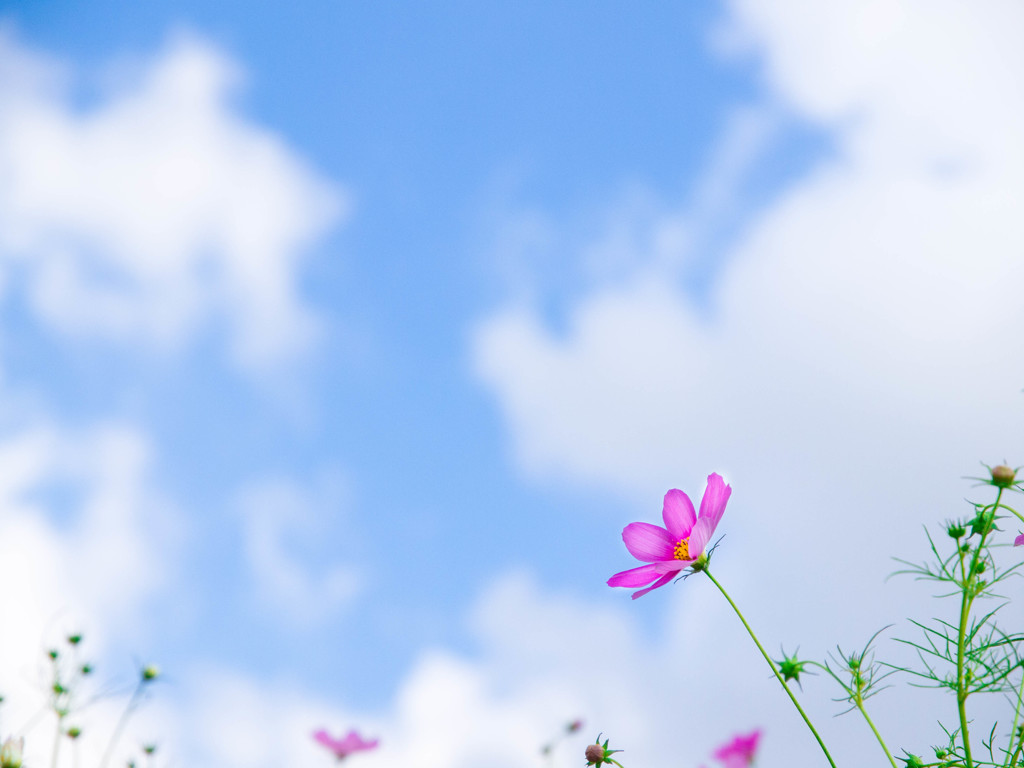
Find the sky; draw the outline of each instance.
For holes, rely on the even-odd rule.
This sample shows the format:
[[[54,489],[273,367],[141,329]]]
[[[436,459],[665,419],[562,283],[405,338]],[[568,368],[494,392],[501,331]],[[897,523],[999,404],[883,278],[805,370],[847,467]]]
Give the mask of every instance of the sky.
[[[0,566],[8,631],[0,639],[0,735],[20,730],[43,700],[43,651],[70,631],[82,631],[102,677],[123,691],[142,662],[158,662],[164,675],[121,748],[155,739],[167,765],[328,765],[310,732],[356,728],[382,741],[366,768],[573,765],[599,730],[623,747],[623,763],[698,766],[732,734],[763,727],[762,768],[822,763],[815,746],[719,594],[698,577],[633,600],[604,581],[634,564],[619,535],[631,520],[658,521],[664,491],[680,487],[697,500],[711,471],[733,486],[715,568],[767,645],[821,658],[836,645],[859,648],[878,628],[894,623],[880,650],[898,659],[907,618],[941,614],[927,587],[892,578],[893,557],[924,558],[923,527],[966,513],[988,490],[971,484],[987,463],[1024,464],[1024,225],[1017,214],[1024,190],[1024,56],[1016,38],[1024,12],[1015,2],[885,2],[495,3],[81,3],[0,2]],[[950,709],[940,695],[900,687],[873,700],[895,746],[926,755]],[[800,696],[845,765],[879,757],[862,722],[840,717],[826,681],[812,680]],[[119,710],[112,696],[83,712],[82,764],[96,763]],[[587,725],[544,763],[538,749],[575,717]],[[49,760],[50,724],[25,732],[33,761]]]

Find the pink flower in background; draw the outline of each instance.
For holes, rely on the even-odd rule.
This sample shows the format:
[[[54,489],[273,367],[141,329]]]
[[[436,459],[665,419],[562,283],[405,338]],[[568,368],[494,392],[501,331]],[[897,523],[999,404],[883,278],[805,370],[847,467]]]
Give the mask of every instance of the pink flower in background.
[[[664,498],[663,511],[664,528],[649,523],[633,522],[623,530],[623,540],[630,553],[636,558],[649,564],[615,574],[608,581],[608,585],[614,587],[639,587],[650,585],[633,593],[633,599],[666,584],[682,570],[694,564],[702,555],[722,516],[732,490],[716,472],[709,475],[698,516],[690,499],[683,491],[675,489],[668,491]]]
[[[1014,542],[1014,546],[1024,546],[1024,534],[1019,534],[1016,538]]]
[[[313,734],[313,739],[334,753],[339,761],[351,754],[360,751],[375,749],[378,745],[378,740],[364,740],[355,730],[351,730],[344,738],[338,739],[333,738],[323,728]]]
[[[745,768],[753,764],[762,730],[758,729],[745,736],[738,735],[715,751],[714,756],[717,760],[721,761],[726,768]]]

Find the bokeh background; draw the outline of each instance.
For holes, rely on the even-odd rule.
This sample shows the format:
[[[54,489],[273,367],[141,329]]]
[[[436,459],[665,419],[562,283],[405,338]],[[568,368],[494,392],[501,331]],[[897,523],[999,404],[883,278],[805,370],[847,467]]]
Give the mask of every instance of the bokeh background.
[[[720,471],[733,486],[715,569],[768,645],[819,659],[837,643],[852,649],[888,623],[880,655],[901,658],[893,637],[914,635],[904,620],[954,613],[909,579],[889,579],[894,557],[924,558],[923,525],[970,513],[965,499],[990,501],[980,462],[1024,464],[1024,46],[1024,8],[1013,0],[593,2],[150,2],[35,0],[0,4],[0,426],[0,735],[18,731],[45,699],[44,650],[71,629],[83,631],[100,677],[127,691],[141,662],[158,661],[165,674],[122,746],[156,740],[165,765],[267,766],[331,764],[309,735],[318,726],[381,737],[380,750],[352,759],[366,765],[465,768],[543,765],[539,748],[575,717],[587,726],[555,750],[548,766],[580,765],[585,741],[604,730],[628,765],[699,766],[731,734],[763,727],[762,768],[824,763],[720,595],[698,577],[632,601],[604,580],[633,564],[618,535],[630,520],[658,521],[664,490],[677,486],[699,499],[708,472]],[[947,697],[901,686],[872,700],[891,746],[926,754],[954,713]],[[821,678],[805,681],[803,699],[845,766],[883,763],[864,725],[829,700],[837,691]],[[95,765],[118,707],[107,697],[81,715],[80,766]],[[26,733],[33,766],[47,762],[52,722]]]

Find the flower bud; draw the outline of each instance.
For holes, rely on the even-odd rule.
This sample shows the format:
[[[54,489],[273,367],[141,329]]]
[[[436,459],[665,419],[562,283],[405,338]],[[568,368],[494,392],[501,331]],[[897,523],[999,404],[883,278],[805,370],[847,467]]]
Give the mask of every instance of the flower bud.
[[[947,524],[947,533],[949,537],[957,540],[965,536],[966,532],[965,526],[958,522],[952,522]]]
[[[144,667],[141,672],[141,677],[144,682],[150,682],[157,679],[159,677],[160,673],[159,667],[151,664]]]
[[[604,748],[599,744],[595,743],[587,746],[585,750],[585,756],[588,762],[588,765],[599,765],[603,762],[604,756]]]
[[[907,757],[903,758],[906,764],[906,768],[923,768],[924,764],[923,760],[918,756],[908,753]]]
[[[613,750],[608,748],[609,739],[606,739],[603,744],[600,741],[600,733],[595,743],[587,746],[585,752],[588,766],[600,766],[607,763],[612,763],[619,765],[617,761],[610,756],[623,750]]]
[[[799,686],[800,682],[799,676],[804,672],[809,662],[799,660],[794,653],[793,657],[786,656],[783,650],[783,659],[774,661],[784,681],[795,680]]]
[[[69,738],[73,740],[78,738],[82,734],[81,728],[74,726],[67,729],[66,734]]]
[[[6,740],[0,748],[0,768],[21,768],[23,758],[22,756],[24,744],[24,739],[20,737],[16,739],[12,737]]]
[[[992,484],[999,487],[1006,488],[1010,486],[1014,483],[1016,475],[1016,471],[1007,465],[998,465],[990,469]]]
[[[992,531],[995,521],[995,509],[980,508],[973,519],[969,523],[971,527],[971,535],[986,536]]]

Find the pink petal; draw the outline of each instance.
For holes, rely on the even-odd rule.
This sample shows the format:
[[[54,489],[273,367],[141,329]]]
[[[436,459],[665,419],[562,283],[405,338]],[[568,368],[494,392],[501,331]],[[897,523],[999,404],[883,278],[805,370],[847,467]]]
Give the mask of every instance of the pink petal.
[[[335,740],[324,729],[320,729],[313,734],[313,739],[320,744],[332,750],[335,748]]]
[[[714,525],[709,518],[700,518],[694,526],[688,541],[688,552],[691,558],[696,559],[703,553],[707,544],[714,532]]]
[[[671,581],[675,574],[669,573],[661,577],[650,586],[644,589],[639,590],[635,592],[631,596],[634,600],[649,592],[666,584]]]
[[[663,509],[663,518],[666,527],[675,541],[688,536],[694,524],[696,516],[693,505],[687,494],[677,489],[672,489],[667,492],[664,498]]]
[[[726,505],[731,494],[731,487],[725,484],[721,476],[713,472],[708,478],[707,485],[701,502],[699,514],[699,519],[709,519],[711,523],[710,531],[713,532],[724,513]]]
[[[641,522],[635,522],[630,524],[623,530],[622,537],[627,548],[634,557],[641,561],[650,562],[672,558],[675,541],[667,530],[653,524]]]
[[[652,564],[658,574],[674,574],[690,566],[696,560],[675,560],[663,561]]]
[[[608,580],[607,584],[612,587],[638,587],[646,585],[658,578],[661,572],[658,570],[656,565],[644,565],[642,566],[617,573]]]
[[[1022,534],[1017,537],[1016,538],[1014,542],[1014,546],[1024,546],[1024,534]]]

